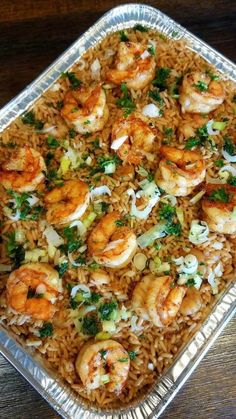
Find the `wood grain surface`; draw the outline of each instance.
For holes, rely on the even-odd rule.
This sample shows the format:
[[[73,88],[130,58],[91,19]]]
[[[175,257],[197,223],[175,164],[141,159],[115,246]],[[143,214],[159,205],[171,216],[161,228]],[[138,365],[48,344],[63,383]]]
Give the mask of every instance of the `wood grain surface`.
[[[105,12],[115,6],[130,1],[101,0],[0,0],[0,107],[13,97],[37,76],[82,33]],[[203,419],[212,419],[219,418],[236,419],[236,321],[232,320],[200,365],[165,412],[162,417],[166,419],[190,419],[194,418]],[[232,60],[236,59],[235,43],[236,23],[236,0],[160,0],[142,2],[158,8],[176,20]],[[50,407],[22,377],[0,355],[0,419],[43,419],[58,418],[58,416]]]

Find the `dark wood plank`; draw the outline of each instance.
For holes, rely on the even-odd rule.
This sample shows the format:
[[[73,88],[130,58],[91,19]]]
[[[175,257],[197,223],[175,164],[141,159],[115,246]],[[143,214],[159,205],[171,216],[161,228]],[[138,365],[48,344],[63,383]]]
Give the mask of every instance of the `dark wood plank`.
[[[130,1],[105,0],[101,1],[97,0],[25,0],[21,3],[17,0],[1,0],[0,5],[0,107],[13,97],[37,76],[42,71],[82,33],[104,13],[112,7]],[[224,418],[231,419],[236,418],[236,404],[235,400],[236,390],[236,368],[235,364],[236,352],[236,321],[231,321],[228,327],[174,400],[163,415],[167,419],[178,418],[183,419],[192,418],[207,419]],[[235,46],[236,20],[236,12],[235,1],[227,0],[169,0],[153,1],[142,2],[159,8],[234,61],[236,57]],[[57,418],[58,416],[36,392],[4,359],[0,356],[0,415],[1,419]]]

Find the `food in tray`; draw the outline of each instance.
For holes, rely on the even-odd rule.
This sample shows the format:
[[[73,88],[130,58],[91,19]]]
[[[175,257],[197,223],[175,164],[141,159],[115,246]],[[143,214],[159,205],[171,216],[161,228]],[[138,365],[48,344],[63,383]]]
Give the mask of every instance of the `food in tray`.
[[[0,134],[1,227],[2,233],[1,252],[0,313],[2,323],[14,332],[24,344],[37,350],[49,366],[55,370],[79,396],[100,407],[119,407],[142,396],[171,363],[178,352],[206,317],[219,294],[233,277],[236,233],[235,190],[236,186],[235,103],[235,86],[180,40],[170,39],[151,29],[137,25],[130,29],[109,35],[100,44],[89,50],[41,96],[32,109],[25,112]]]

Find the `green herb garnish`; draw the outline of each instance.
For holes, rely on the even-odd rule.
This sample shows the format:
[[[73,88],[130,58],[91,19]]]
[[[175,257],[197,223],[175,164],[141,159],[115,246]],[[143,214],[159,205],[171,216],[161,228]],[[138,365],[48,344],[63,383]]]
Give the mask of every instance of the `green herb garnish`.
[[[155,47],[152,45],[151,45],[147,48],[147,52],[148,51],[150,55],[154,56],[156,52]]]
[[[86,317],[84,318],[82,324],[82,330],[83,334],[91,336],[95,336],[98,332],[99,334],[100,328],[99,323],[97,317],[94,315],[90,315],[92,316]]]
[[[164,100],[161,98],[160,93],[158,89],[153,89],[155,90],[150,90],[148,93],[149,97],[161,105],[165,104],[164,103]]]
[[[64,251],[66,253],[71,253],[78,249],[82,244],[80,237],[78,236],[77,229],[76,227],[65,227],[63,231],[64,235],[66,239],[66,243],[60,246],[60,249]]]
[[[53,335],[53,326],[51,322],[45,322],[43,326],[39,331],[40,336],[41,338],[50,337]]]
[[[207,76],[209,76],[211,80],[219,80],[219,76],[213,73],[209,70],[205,70],[207,71],[205,72]]]
[[[61,76],[64,78],[66,77],[68,78],[70,83],[70,87],[73,89],[75,89],[79,87],[80,87],[81,83],[82,83],[81,80],[79,80],[74,72],[70,72],[66,71],[68,72],[63,72]]]
[[[136,352],[132,350],[128,350],[128,353],[131,360],[132,360],[136,359],[137,353]]]
[[[216,159],[214,163],[216,167],[222,168],[224,165],[224,161],[221,159],[217,160]]]
[[[72,128],[70,129],[69,130],[69,136],[71,139],[75,138],[76,134],[76,131]]]
[[[122,30],[119,32],[120,40],[121,42],[125,42],[129,41],[129,39],[127,35],[124,30]]]
[[[35,115],[33,111],[29,111],[29,112],[24,113],[21,119],[24,124],[27,124],[35,127],[37,131],[38,130],[42,130],[45,123],[35,118]]]
[[[69,268],[69,264],[68,261],[63,261],[65,262],[61,262],[58,266],[57,264],[56,268],[58,272],[60,277],[62,277],[68,269]]]
[[[196,83],[192,85],[201,92],[204,92],[208,90],[208,85],[203,81],[200,80]]]
[[[148,32],[148,28],[140,24],[136,24],[133,28],[135,30],[142,32]]]
[[[215,201],[219,201],[224,203],[228,203],[230,201],[231,195],[231,194],[226,191],[224,187],[220,188],[219,188],[211,192],[208,198],[210,200]]]
[[[54,148],[54,149],[60,146],[60,143],[52,136],[50,134],[46,140],[47,144],[49,148]]]
[[[236,147],[231,138],[227,136],[225,136],[224,139],[224,143],[223,148],[227,153],[231,155],[235,155],[236,153]]]
[[[195,278],[189,278],[186,283],[185,285],[189,287],[197,285],[196,284],[196,283],[194,279]]]
[[[136,106],[132,100],[130,93],[128,91],[127,87],[125,83],[121,83],[121,90],[123,94],[123,95],[121,98],[117,99],[116,104],[119,108],[123,108],[124,110],[124,117],[128,117],[136,108]]]
[[[176,208],[168,204],[162,203],[161,203],[159,211],[160,219],[162,220],[166,220],[165,229],[165,233],[168,235],[174,235],[179,236],[181,233],[181,225],[178,220],[177,222],[176,212]]]
[[[156,76],[152,83],[155,87],[158,87],[160,91],[165,91],[163,90],[167,89],[167,80],[170,74],[171,70],[170,68],[161,67],[156,70]]]
[[[98,310],[100,317],[102,321],[107,320],[111,320],[113,315],[115,314],[113,313],[117,310],[118,306],[117,302],[113,301],[109,302],[106,302],[99,307]]]
[[[227,182],[229,185],[236,187],[236,176],[230,176]]]

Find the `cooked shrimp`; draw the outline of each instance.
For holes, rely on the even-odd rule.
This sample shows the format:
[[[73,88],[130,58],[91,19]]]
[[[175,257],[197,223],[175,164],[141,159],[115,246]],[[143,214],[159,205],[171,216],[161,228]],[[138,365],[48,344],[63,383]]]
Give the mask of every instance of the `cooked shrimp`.
[[[0,181],[4,188],[8,189],[12,189],[19,192],[29,192],[35,190],[45,177],[44,173],[46,170],[46,166],[43,158],[39,152],[34,149],[30,147],[26,146],[27,147],[22,147],[14,151],[9,161],[8,161],[2,165],[2,169],[0,172]]]
[[[106,74],[107,80],[115,84],[119,84],[124,81],[129,89],[143,89],[154,78],[155,74],[155,66],[156,68],[155,58],[150,54],[148,52],[146,47],[138,43],[128,42],[120,42],[118,49],[117,57],[115,65],[116,69],[109,69]]]
[[[181,305],[186,292],[186,288],[182,286],[177,286],[171,287],[172,282],[172,278],[168,276],[154,278],[152,275],[148,275],[139,283],[135,287],[132,299],[132,305],[136,312],[146,320],[148,318],[156,327],[164,327],[170,324],[174,319],[179,311]]]
[[[130,164],[139,164],[145,156],[145,153],[151,152],[154,143],[155,135],[152,129],[145,122],[138,118],[131,117],[126,119],[122,119],[114,123],[112,130],[112,142],[111,147],[113,147],[114,141],[123,139],[123,143],[117,150],[118,155],[125,163]]]
[[[53,269],[50,265],[42,263],[33,263],[22,265],[20,268],[13,271],[8,278],[6,286],[7,292],[7,301],[9,306],[17,312],[20,313],[31,316],[36,319],[43,320],[47,320],[53,317],[55,310],[54,304],[58,295],[58,293],[62,291],[61,279],[60,279],[57,271]]]
[[[193,287],[188,287],[180,308],[180,313],[185,316],[191,316],[195,314],[201,309],[202,305],[202,300],[201,296],[200,291]]]
[[[126,266],[130,261],[135,253],[137,246],[136,236],[129,227],[121,227],[116,223],[121,218],[119,212],[111,212],[113,213],[106,214],[92,231],[88,240],[88,249],[90,254],[96,262],[104,266],[112,268],[118,268]]]
[[[205,220],[207,223],[210,230],[220,233],[225,234],[236,234],[236,219],[234,210],[236,206],[236,187],[226,184],[207,184],[207,193],[202,200],[202,208],[205,215]]]
[[[183,113],[187,112],[194,113],[208,113],[216,109],[220,105],[222,104],[225,98],[225,93],[223,83],[219,81],[213,80],[205,73],[196,72],[194,73],[188,74],[184,77],[181,89],[180,90],[180,95],[179,99],[182,109]]]
[[[92,133],[98,131],[102,130],[108,119],[109,113],[108,107],[106,103],[106,95],[101,85],[97,85],[95,88],[94,86],[88,87],[81,87],[77,89],[73,90],[69,90],[66,94],[63,102],[64,106],[62,107],[61,114],[68,124],[72,124],[77,132],[84,134],[88,132]]]
[[[130,365],[130,360],[127,352],[120,343],[113,340],[106,340],[90,344],[91,342],[85,345],[79,353],[75,365],[78,375],[79,375],[84,386],[89,390],[95,389],[105,385],[108,391],[119,394],[124,386],[128,376]]]
[[[160,152],[163,157],[159,163],[159,167],[155,175],[155,179],[158,186],[165,190],[166,192],[175,196],[186,196],[190,194],[194,188],[204,180],[206,172],[205,169],[204,161],[200,153],[196,152],[197,151],[182,150],[169,146],[164,146],[160,148]]]
[[[194,137],[196,133],[196,131],[197,129],[203,126],[207,122],[205,117],[201,115],[195,114],[193,114],[192,117],[193,118],[189,121],[184,121],[182,120],[180,125],[178,129],[179,134],[183,134],[184,138],[189,139],[187,138]]]
[[[45,202],[48,206],[46,217],[48,222],[52,224],[64,224],[69,222],[75,220],[79,219],[85,212],[88,207],[89,203],[89,189],[88,185],[84,182],[80,180],[67,180],[63,186],[56,187],[46,194],[44,198]]]

